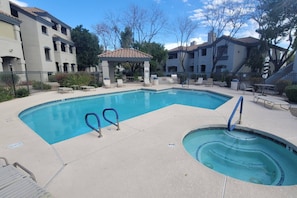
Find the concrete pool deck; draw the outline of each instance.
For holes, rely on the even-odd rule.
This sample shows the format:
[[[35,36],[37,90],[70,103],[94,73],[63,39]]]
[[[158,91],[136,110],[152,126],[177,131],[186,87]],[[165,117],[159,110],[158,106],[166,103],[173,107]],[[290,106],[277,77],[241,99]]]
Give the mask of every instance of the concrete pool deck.
[[[16,161],[23,165],[35,174],[38,184],[43,187],[55,197],[130,197],[179,197],[239,197],[243,198],[250,197],[296,197],[297,191],[297,185],[283,187],[259,185],[241,181],[221,174],[209,169],[192,158],[185,150],[182,144],[183,137],[192,130],[211,125],[225,125],[239,97],[244,95],[244,102],[241,126],[268,132],[297,145],[297,117],[292,116],[289,111],[277,108],[271,109],[265,108],[261,102],[257,103],[253,102],[253,95],[248,92],[236,91],[229,88],[196,86],[192,84],[191,89],[208,90],[232,96],[233,98],[215,110],[210,110],[179,105],[174,105],[127,120],[120,123],[121,131],[116,131],[116,127],[110,126],[102,129],[103,138],[97,138],[97,133],[93,132],[51,145],[48,144],[21,121],[17,116],[21,111],[32,106],[55,100],[120,91],[146,88],[138,84],[126,84],[122,88],[98,88],[93,91],[86,92],[77,90],[72,93],[66,93],[62,94],[54,91],[33,94],[28,97],[0,103],[0,123],[1,129],[0,150],[1,156],[6,157],[11,164]],[[147,88],[160,89],[175,87],[181,87],[181,85],[159,85]]]

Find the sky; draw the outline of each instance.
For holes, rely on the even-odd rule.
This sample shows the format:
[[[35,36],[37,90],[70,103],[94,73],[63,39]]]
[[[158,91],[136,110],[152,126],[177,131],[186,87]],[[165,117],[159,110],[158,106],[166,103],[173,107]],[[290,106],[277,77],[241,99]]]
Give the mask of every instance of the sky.
[[[172,24],[178,16],[194,16],[196,10],[202,7],[202,0],[103,0],[87,0],[83,1],[81,0],[77,1],[71,0],[9,0],[21,6],[30,7],[36,7],[46,11],[53,16],[57,18],[71,27],[74,28],[79,25],[83,25],[83,28],[87,29],[91,32],[94,32],[94,26],[104,21],[105,18],[108,13],[112,13],[116,14],[128,10],[130,5],[136,5],[142,8],[148,8],[155,4],[161,9]],[[168,49],[172,49],[178,45],[176,34],[164,33],[154,40],[155,41],[164,45]],[[207,34],[209,30],[201,27],[192,35],[191,41],[195,40],[198,44],[207,41]],[[255,31],[255,28],[249,27],[237,37],[253,36],[257,38]]]

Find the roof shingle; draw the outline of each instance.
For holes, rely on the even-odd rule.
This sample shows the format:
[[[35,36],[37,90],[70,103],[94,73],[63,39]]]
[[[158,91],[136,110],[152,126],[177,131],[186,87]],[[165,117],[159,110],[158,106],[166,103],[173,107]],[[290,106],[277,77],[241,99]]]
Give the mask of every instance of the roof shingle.
[[[111,58],[125,58],[132,59],[130,58],[139,59],[151,59],[152,57],[151,55],[140,51],[132,48],[123,48],[113,51],[108,51],[97,56],[102,59]]]

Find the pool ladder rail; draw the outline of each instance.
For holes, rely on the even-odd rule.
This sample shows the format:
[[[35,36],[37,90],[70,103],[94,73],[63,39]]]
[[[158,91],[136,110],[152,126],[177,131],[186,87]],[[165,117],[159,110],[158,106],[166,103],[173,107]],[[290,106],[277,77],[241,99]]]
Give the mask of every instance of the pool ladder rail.
[[[92,128],[91,129],[96,131],[97,133],[98,131],[99,136],[97,137],[103,137],[102,133],[101,132],[101,123],[99,117],[96,113],[87,113],[85,116],[85,121],[88,127]],[[119,123],[119,117],[117,111],[113,108],[107,108],[103,110],[102,115],[103,113],[103,118],[108,122],[111,124],[115,125],[117,128],[117,130],[120,130]],[[104,114],[108,111],[113,111],[115,114],[116,118],[116,122],[112,122],[111,120],[107,119],[106,115]],[[98,129],[91,125],[88,119],[90,116],[94,116],[96,119],[98,127]]]
[[[236,112],[236,111],[240,104],[239,118],[238,123],[239,124],[241,124],[241,120],[243,108],[243,96],[240,96],[240,97],[237,102],[229,118],[228,123],[228,131],[232,131],[236,126],[236,122],[235,124],[231,124],[231,122]]]

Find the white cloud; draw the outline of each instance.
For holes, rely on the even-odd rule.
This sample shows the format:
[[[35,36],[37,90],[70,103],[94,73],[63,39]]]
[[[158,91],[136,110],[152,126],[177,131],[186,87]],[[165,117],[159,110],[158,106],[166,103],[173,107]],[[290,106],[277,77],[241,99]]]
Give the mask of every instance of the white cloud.
[[[9,0],[9,1],[18,5],[22,7],[26,7],[29,5],[27,3],[17,0]]]

